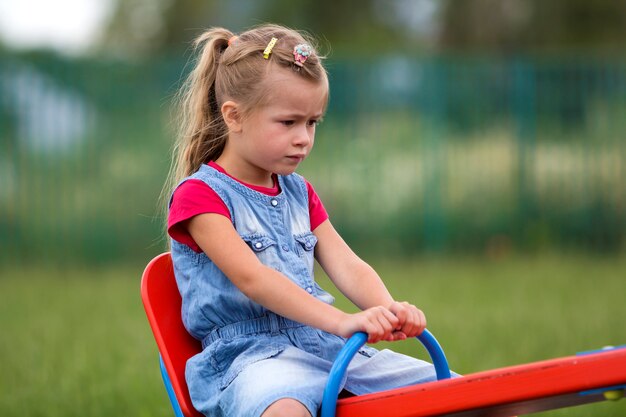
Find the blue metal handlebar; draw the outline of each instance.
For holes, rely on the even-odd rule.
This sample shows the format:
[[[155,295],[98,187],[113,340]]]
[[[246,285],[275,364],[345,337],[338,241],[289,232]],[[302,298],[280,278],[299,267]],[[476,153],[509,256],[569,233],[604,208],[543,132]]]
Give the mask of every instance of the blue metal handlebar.
[[[338,394],[340,385],[350,362],[359,349],[364,345],[367,340],[367,334],[362,332],[357,332],[347,341],[345,346],[341,349],[334,362],[330,372],[328,381],[324,391],[322,404],[321,417],[334,417],[335,413]],[[437,340],[428,330],[424,330],[417,338],[424,346],[428,352],[435,367],[437,378],[438,380],[447,379],[451,377],[449,366],[443,350]]]

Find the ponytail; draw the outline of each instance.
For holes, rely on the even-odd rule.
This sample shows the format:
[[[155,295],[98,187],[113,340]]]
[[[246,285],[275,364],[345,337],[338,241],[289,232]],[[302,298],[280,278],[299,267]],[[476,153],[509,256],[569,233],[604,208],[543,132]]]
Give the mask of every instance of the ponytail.
[[[215,28],[204,33],[194,41],[194,51],[201,50],[198,61],[195,67],[188,77],[179,94],[178,100],[179,110],[179,134],[178,143],[175,153],[175,179],[179,181],[196,171],[202,164],[219,156],[223,150],[227,132],[226,127],[216,100],[215,82],[220,59],[224,51],[228,46],[228,41],[233,35],[230,31],[220,28]]]
[[[161,193],[161,205],[166,216],[168,211],[171,192],[181,180],[196,171],[203,163],[216,159],[223,151],[227,135],[227,130],[216,99],[215,86],[216,75],[221,55],[228,46],[228,40],[233,36],[232,32],[222,28],[214,28],[205,32],[194,41],[193,46],[198,58],[194,68],[187,77],[176,97],[178,136],[173,149],[173,156],[168,176]]]

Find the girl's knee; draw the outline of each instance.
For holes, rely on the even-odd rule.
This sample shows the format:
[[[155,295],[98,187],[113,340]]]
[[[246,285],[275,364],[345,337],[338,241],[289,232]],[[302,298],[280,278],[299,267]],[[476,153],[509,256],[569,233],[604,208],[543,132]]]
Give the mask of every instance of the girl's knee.
[[[273,403],[266,409],[262,415],[262,417],[312,417],[307,408],[303,404],[296,400],[287,398],[285,399],[280,399]]]

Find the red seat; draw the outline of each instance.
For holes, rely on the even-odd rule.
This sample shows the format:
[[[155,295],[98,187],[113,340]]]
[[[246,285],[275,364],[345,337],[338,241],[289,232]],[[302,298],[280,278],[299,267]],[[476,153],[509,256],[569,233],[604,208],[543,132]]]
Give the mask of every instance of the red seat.
[[[187,360],[201,351],[201,343],[190,335],[186,330],[181,320],[181,299],[174,275],[171,257],[169,253],[164,253],[154,258],[146,267],[143,274],[141,284],[141,295],[145,310],[157,344],[161,358],[163,379],[175,412],[178,416],[177,404],[185,417],[203,417],[193,406],[190,399],[184,373]],[[170,382],[172,387],[167,387]]]

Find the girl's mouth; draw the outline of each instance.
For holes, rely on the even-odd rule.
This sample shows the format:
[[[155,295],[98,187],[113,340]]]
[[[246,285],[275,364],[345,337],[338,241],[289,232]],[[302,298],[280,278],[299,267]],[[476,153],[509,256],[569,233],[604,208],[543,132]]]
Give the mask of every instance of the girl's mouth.
[[[294,162],[299,163],[306,157],[303,155],[290,155],[286,157]]]

